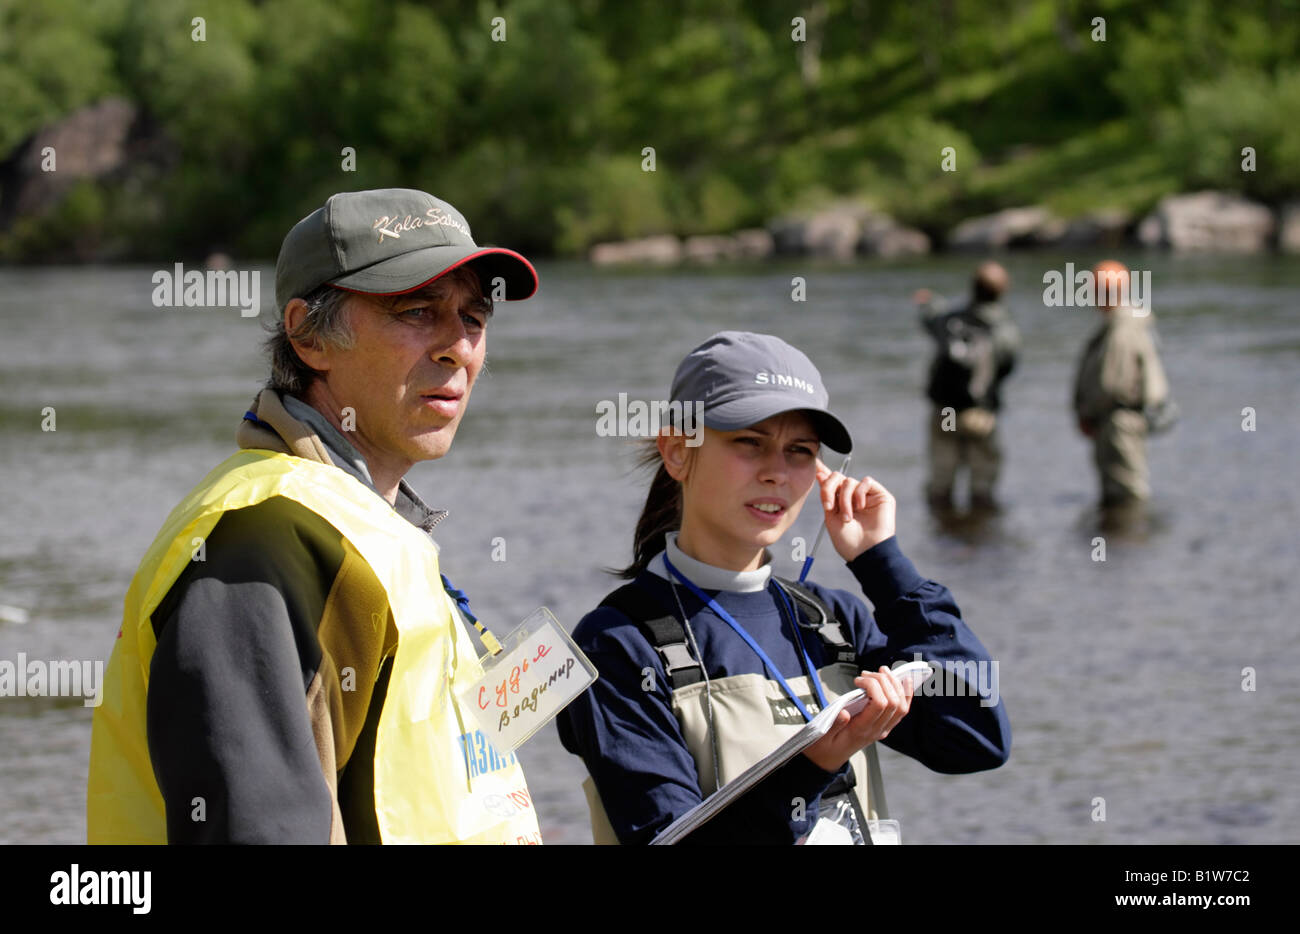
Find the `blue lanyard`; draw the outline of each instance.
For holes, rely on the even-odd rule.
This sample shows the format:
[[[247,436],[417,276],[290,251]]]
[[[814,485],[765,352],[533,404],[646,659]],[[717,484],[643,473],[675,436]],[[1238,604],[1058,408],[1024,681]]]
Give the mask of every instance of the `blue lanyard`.
[[[461,590],[455,587],[445,574],[440,574],[444,590],[454,601],[471,624],[478,624],[478,619],[471,609],[467,595]]]
[[[775,590],[787,612],[790,623],[801,653],[805,669],[809,674],[809,678],[812,682],[821,709],[825,709],[827,702],[815,670],[805,647],[799,625],[797,614],[784,589],[773,580],[770,584]]]
[[[813,718],[784,678],[775,664],[758,644],[728,612],[676,568],[670,561],[665,551],[663,558],[666,568],[717,616],[734,630],[759,657],[772,680],[776,681],[807,722]],[[805,665],[815,689],[821,709],[825,709],[826,701],[817,677],[798,631],[798,621],[783,592],[778,587],[777,591],[790,614],[790,619]]]

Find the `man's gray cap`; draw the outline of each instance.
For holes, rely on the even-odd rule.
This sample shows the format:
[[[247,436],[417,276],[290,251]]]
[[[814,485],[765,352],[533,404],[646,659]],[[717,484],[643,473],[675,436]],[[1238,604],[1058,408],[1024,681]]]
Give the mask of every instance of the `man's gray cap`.
[[[504,283],[506,301],[526,299],[537,291],[537,274],[527,259],[510,249],[477,246],[463,216],[449,204],[425,192],[409,189],[383,189],[333,194],[324,205],[297,223],[283,241],[276,268],[276,301],[281,312],[290,299],[302,296],[327,283],[354,292],[392,295],[416,290],[458,266],[468,264],[479,276],[485,296],[493,295],[493,280],[499,277]]]
[[[802,352],[775,336],[750,332],[726,331],[716,334],[690,352],[678,367],[671,389],[672,402],[702,402],[704,426],[725,432],[749,427],[772,416],[795,410],[806,412],[818,431],[820,441],[840,453],[848,453],[853,445],[850,434],[841,421],[828,410],[828,396],[817,369]]]

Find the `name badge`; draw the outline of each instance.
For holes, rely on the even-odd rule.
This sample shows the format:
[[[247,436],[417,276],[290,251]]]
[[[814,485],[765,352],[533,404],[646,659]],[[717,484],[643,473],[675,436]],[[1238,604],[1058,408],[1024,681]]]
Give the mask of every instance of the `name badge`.
[[[473,711],[481,729],[499,753],[507,753],[515,749],[551,720],[596,680],[599,674],[546,607],[536,609],[501,642],[502,652],[480,659],[485,675],[458,694],[461,704]]]

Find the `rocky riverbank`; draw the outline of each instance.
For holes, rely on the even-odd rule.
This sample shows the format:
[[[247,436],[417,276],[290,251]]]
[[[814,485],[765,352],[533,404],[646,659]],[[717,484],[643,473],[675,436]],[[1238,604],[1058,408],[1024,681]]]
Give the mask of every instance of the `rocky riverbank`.
[[[589,251],[588,259],[595,265],[666,265],[682,263],[713,263],[783,256],[808,256],[831,260],[849,260],[859,256],[898,258],[938,251],[994,252],[1009,249],[1052,247],[1140,247],[1186,252],[1259,253],[1274,249],[1288,253],[1300,253],[1300,201],[1286,203],[1275,209],[1229,192],[1205,191],[1165,196],[1146,216],[1138,217],[1121,210],[1100,210],[1070,219],[1061,218],[1042,206],[1015,207],[964,220],[936,236],[902,224],[880,211],[854,203],[838,203],[816,212],[774,218],[765,228],[747,229],[730,234],[685,237],[668,235],[598,244]]]

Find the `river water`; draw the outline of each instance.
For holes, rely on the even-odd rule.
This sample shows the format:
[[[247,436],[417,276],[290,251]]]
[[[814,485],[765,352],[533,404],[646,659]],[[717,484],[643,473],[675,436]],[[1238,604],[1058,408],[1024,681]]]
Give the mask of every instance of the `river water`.
[[[882,758],[891,807],[908,843],[1294,843],[1299,832],[1300,642],[1296,635],[1300,431],[1300,264],[1283,258],[1133,256],[1130,264],[1151,272],[1163,359],[1184,417],[1174,431],[1151,442],[1154,515],[1141,529],[1098,532],[1090,507],[1096,491],[1088,446],[1075,432],[1067,406],[1076,354],[1098,319],[1091,309],[1044,307],[1042,274],[1100,257],[1037,253],[1012,255],[1010,307],[1025,337],[1020,367],[1005,387],[1003,515],[982,525],[939,524],[923,508],[926,343],[908,299],[922,285],[953,296],[964,291],[972,263],[954,256],[887,265],[821,266],[810,264],[623,274],[564,264],[542,264],[540,295],[527,303],[500,306],[490,328],[489,363],[449,457],[417,466],[408,478],[429,502],[452,510],[438,530],[445,570],[499,632],[544,603],[570,628],[617,583],[600,569],[625,562],[648,478],[633,471],[630,441],[596,436],[596,403],[619,398],[662,399],[679,357],[714,331],[731,328],[774,332],[801,347],[818,365],[858,445],[852,470],[877,477],[898,497],[899,542],[924,574],[946,584],[998,664],[1014,735],[1011,761],[992,773],[946,777],[885,749]],[[150,267],[0,269],[0,635],[0,659],[107,659],[132,571],[169,510],[233,446],[233,430],[262,380],[261,323],[272,312],[273,270],[262,268],[262,319],[240,317],[239,310],[154,308]],[[0,697],[0,842],[82,842],[91,713],[75,698]],[[589,843],[581,763],[562,749],[551,727],[521,750],[547,843]],[[827,545],[813,576],[831,586],[856,587]],[[808,511],[790,533],[812,541],[817,518]],[[788,543],[775,548],[779,571],[793,569]],[[806,302],[791,301],[793,276],[806,279]],[[47,406],[54,408],[55,431],[42,431]],[[495,539],[504,539],[505,561],[493,561]],[[1093,560],[1102,535],[1107,560]]]

